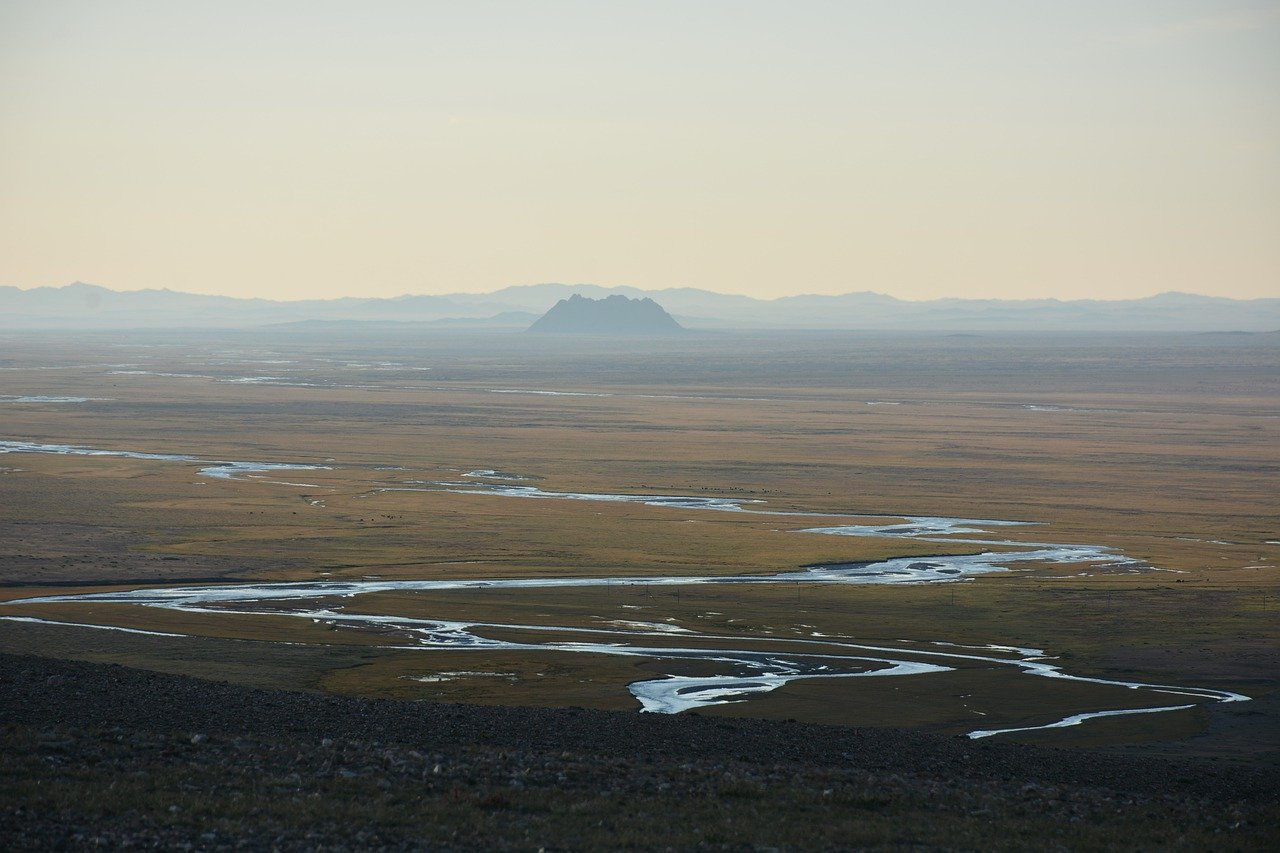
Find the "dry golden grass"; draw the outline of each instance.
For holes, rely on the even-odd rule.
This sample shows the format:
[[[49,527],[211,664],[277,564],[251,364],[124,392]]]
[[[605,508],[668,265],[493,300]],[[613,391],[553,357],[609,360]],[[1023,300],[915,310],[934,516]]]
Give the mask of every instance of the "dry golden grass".
[[[519,349],[493,355],[438,346],[385,352],[386,360],[435,359],[437,372],[387,376],[320,363],[307,378],[368,387],[290,387],[110,373],[108,343],[67,354],[38,342],[23,343],[13,361],[47,358],[93,367],[0,374],[0,393],[81,394],[112,399],[80,405],[7,406],[1,438],[186,454],[208,459],[330,463],[333,470],[286,472],[264,478],[315,486],[201,479],[192,463],[24,454],[0,455],[0,558],[3,600],[119,579],[179,583],[191,577],[277,580],[770,573],[810,563],[938,553],[937,542],[798,535],[796,529],[839,521],[602,503],[377,490],[414,480],[454,480],[470,469],[491,468],[534,476],[546,490],[727,496],[765,500],[768,510],[1009,518],[1045,523],[1006,531],[1012,539],[1106,544],[1173,572],[1071,574],[1077,568],[1045,567],[938,587],[705,587],[663,591],[574,589],[364,597],[355,608],[389,607],[402,614],[524,624],[592,625],[592,618],[674,616],[681,624],[745,635],[798,622],[871,641],[905,639],[1039,646],[1064,655],[1073,672],[1145,678],[1265,694],[1276,690],[1280,579],[1280,493],[1280,413],[1271,350],[1141,349],[1133,367],[1078,352],[1012,348],[1005,367],[998,351],[961,380],[954,369],[930,380],[891,366],[908,345],[884,344],[871,369],[851,359],[844,383],[833,370],[805,380],[810,351],[739,355],[743,363],[795,357],[795,375],[709,365],[639,382],[616,351],[589,363]],[[493,655],[478,664],[476,652],[376,652],[377,635],[325,629],[284,617],[202,616],[121,606],[13,605],[4,612],[229,638],[317,643],[333,648],[334,668],[301,678],[299,685],[347,693],[629,708],[625,684],[654,671],[651,663],[551,653]],[[945,678],[797,682],[765,697],[714,712],[957,729],[972,715],[956,697],[968,693],[1037,709],[1083,707],[1099,697],[1093,687],[1045,691],[1041,680],[967,669]],[[1107,731],[1180,736],[1206,722],[1199,712],[1107,724]],[[191,367],[209,353],[195,343],[147,364],[160,372],[253,373],[236,366]],[[406,675],[479,668],[517,675],[423,684]],[[566,397],[491,393],[494,388],[558,388],[620,396]],[[262,643],[246,642],[236,678],[251,681]],[[311,358],[322,348],[300,342],[287,357]],[[739,623],[718,625],[706,612],[732,613]],[[713,351],[690,343],[691,361]],[[280,677],[264,663],[262,682]],[[1078,372],[1101,376],[1092,388]]]

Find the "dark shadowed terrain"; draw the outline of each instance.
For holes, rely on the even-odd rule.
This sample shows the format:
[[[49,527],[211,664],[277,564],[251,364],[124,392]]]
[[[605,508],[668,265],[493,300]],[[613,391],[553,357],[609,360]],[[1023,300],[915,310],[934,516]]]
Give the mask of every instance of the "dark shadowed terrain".
[[[1272,849],[1280,839],[1279,768],[1190,759],[1163,760],[943,738],[903,731],[818,726],[786,721],[734,720],[565,709],[528,709],[353,699],[249,688],[109,666],[1,654],[0,836],[10,850],[112,846],[280,849],[569,849],[582,847],[756,849],[843,847],[1029,849],[1120,847],[1158,849]]]

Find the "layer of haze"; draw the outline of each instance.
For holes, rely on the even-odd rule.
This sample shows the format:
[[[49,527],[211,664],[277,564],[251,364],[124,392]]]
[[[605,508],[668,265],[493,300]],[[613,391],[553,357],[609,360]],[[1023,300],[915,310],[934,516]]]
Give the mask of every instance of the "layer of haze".
[[[696,287],[761,296],[874,289],[906,298],[1038,296],[1120,298],[1173,289],[1236,297],[1280,294],[1280,2],[937,0],[726,2],[81,2],[0,0],[0,283],[37,286],[83,279],[117,289],[153,287],[278,298],[482,291],[540,281]]]

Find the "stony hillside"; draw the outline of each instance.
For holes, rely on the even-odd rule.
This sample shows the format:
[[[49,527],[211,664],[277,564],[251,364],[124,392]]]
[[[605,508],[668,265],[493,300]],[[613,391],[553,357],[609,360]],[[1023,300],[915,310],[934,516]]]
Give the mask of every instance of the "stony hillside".
[[[0,654],[0,846],[7,850],[117,848],[296,850],[470,849],[1275,849],[1280,842],[1277,768],[1188,759],[1175,761],[934,737],[906,731],[838,728],[788,722],[558,709],[506,708],[369,700],[256,689],[107,665]]]

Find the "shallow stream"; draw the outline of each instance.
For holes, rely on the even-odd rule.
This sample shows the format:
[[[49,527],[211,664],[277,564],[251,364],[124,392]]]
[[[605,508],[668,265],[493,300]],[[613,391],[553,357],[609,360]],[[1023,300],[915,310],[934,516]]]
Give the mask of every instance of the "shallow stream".
[[[713,663],[725,673],[703,676],[668,674],[632,682],[627,688],[646,712],[669,713],[746,700],[800,679],[868,678],[933,675],[965,666],[1008,667],[1027,676],[1133,689],[1136,706],[1069,714],[1040,724],[976,729],[967,733],[970,738],[1077,725],[1094,718],[1181,710],[1202,703],[1247,701],[1247,696],[1227,691],[1082,676],[1065,672],[1043,650],[999,645],[972,647],[927,640],[872,644],[789,626],[794,637],[765,632],[747,638],[704,632],[676,623],[674,616],[662,621],[605,620],[598,627],[442,620],[352,612],[353,599],[373,593],[427,593],[454,590],[706,585],[950,583],[1028,563],[1076,565],[1083,570],[1103,565],[1138,571],[1144,564],[1104,546],[1016,541],[995,536],[993,529],[1023,526],[1029,522],[939,517],[842,515],[769,511],[763,501],[724,497],[556,492],[511,483],[533,478],[483,468],[468,473],[466,482],[424,481],[381,487],[376,491],[422,491],[487,495],[497,498],[621,502],[688,511],[738,512],[796,517],[858,519],[861,523],[803,528],[794,532],[815,535],[906,538],[918,541],[999,547],[977,553],[811,566],[776,574],[616,577],[555,577],[498,579],[368,580],[231,584],[138,589],[16,599],[7,604],[113,603],[232,617],[238,614],[266,614],[297,618],[350,630],[374,630],[389,638],[384,648],[402,650],[546,651]],[[0,440],[0,453],[48,453],[182,462],[195,465],[202,476],[221,479],[260,478],[271,472],[326,469],[313,464],[203,460],[193,456]],[[184,635],[95,624],[56,622],[26,615],[0,619],[172,636]],[[502,639],[496,636],[514,632],[537,639]]]

